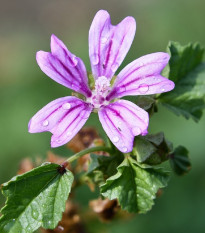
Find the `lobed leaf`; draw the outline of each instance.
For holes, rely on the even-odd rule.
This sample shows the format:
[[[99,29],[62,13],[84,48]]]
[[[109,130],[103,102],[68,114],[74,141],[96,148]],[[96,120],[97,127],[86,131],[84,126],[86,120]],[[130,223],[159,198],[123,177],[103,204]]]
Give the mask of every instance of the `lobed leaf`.
[[[127,157],[118,167],[118,172],[114,175],[107,179],[106,183],[101,186],[101,194],[105,197],[109,198],[111,200],[118,199],[120,205],[122,209],[132,212],[145,213],[150,210],[154,203],[153,200],[156,196],[158,189],[166,186],[169,179],[168,174],[164,172],[159,169],[149,168],[144,169],[137,164],[136,161],[129,157]]]
[[[54,229],[62,217],[62,213],[64,210],[66,201],[70,192],[73,179],[72,173],[59,165],[50,163],[46,163],[22,175],[15,176],[9,182],[2,184],[2,193],[7,199],[5,207],[1,208],[2,215],[0,219],[0,233],[31,233],[38,229],[41,226],[47,229]]]
[[[203,112],[202,112],[205,107],[205,65],[202,61],[204,51],[198,43],[193,44],[191,43],[187,45],[183,46],[176,42],[170,42],[167,49],[171,56],[168,67],[164,70],[163,75],[175,82],[175,89],[170,92],[164,93],[158,97],[158,101],[172,111],[177,115],[182,115],[187,119],[191,117],[197,122],[201,117]]]

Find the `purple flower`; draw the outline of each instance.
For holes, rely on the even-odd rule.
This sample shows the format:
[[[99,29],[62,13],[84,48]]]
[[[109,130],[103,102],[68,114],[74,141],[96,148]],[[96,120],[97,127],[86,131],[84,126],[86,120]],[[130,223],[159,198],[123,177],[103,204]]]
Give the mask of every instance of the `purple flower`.
[[[98,111],[99,119],[105,131],[112,142],[121,152],[128,152],[132,151],[134,137],[138,135],[146,135],[149,122],[149,117],[147,112],[128,100],[119,100],[120,97],[131,95],[147,95],[166,92],[174,89],[174,83],[166,78],[161,76],[160,73],[167,64],[170,56],[166,53],[160,52],[146,55],[135,60],[125,67],[117,76],[112,87],[111,80],[113,76],[125,57],[131,45],[134,38],[136,27],[136,23],[133,17],[127,17],[115,26],[112,25],[108,12],[101,10],[95,16],[90,28],[89,35],[89,54],[91,63],[92,73],[95,80],[95,86],[92,91],[88,84],[88,79],[86,69],[82,60],[71,53],[62,42],[54,35],[51,36],[51,52],[38,51],[36,56],[37,62],[43,72],[57,82],[83,95],[85,99],[80,99],[74,96],[70,96],[57,99],[51,102],[34,115],[29,123],[29,132],[34,133],[38,132],[49,131],[53,134],[51,140],[51,147],[57,147],[63,145],[73,138],[86,122],[92,111]]]

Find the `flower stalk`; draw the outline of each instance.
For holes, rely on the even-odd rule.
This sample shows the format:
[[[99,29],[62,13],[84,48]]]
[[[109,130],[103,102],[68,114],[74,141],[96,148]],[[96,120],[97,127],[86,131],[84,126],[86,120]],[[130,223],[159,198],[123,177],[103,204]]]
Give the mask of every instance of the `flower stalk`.
[[[66,163],[70,163],[83,156],[84,155],[85,155],[92,152],[97,152],[102,151],[106,152],[111,153],[111,148],[103,146],[100,146],[96,147],[88,148],[79,152],[68,158],[65,162]]]

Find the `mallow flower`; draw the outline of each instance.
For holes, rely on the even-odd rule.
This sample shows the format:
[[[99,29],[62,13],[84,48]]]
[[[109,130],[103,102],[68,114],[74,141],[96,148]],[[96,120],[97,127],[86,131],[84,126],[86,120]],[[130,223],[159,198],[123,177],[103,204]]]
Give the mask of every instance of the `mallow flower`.
[[[115,72],[121,64],[127,53],[133,41],[136,29],[136,23],[134,17],[127,17],[115,26],[111,24],[110,16],[107,11],[101,10],[97,12],[94,18],[89,31],[89,55],[91,64],[92,74],[95,81],[94,87],[90,88],[87,74],[85,66],[82,60],[70,52],[66,47],[63,42],[54,35],[51,36],[51,52],[38,51],[36,56],[37,62],[43,72],[53,80],[76,92],[80,93],[83,98],[78,98],[74,96],[70,96],[59,98],[51,102],[44,107],[32,117],[29,123],[29,132],[33,133],[49,131],[53,134],[51,140],[51,147],[58,147],[66,143],[73,138],[86,122],[92,112],[98,112],[99,119],[106,133],[114,145],[122,152],[126,153],[132,151],[134,137],[138,135],[146,135],[149,122],[149,116],[147,112],[130,101],[120,99],[121,97],[133,95],[148,95],[167,92],[174,88],[174,83],[161,75],[160,74],[169,61],[169,57],[168,53],[158,52],[143,56],[135,60],[122,69],[118,75],[114,76]]]

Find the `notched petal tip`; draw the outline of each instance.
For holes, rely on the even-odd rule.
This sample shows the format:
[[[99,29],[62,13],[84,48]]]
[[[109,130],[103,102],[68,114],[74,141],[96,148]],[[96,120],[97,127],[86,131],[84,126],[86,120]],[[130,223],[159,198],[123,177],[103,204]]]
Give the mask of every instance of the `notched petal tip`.
[[[165,68],[169,61],[170,57],[169,53],[161,52],[155,52],[157,53],[148,54],[141,57],[135,60],[129,64],[118,74],[118,78],[115,81],[114,85],[107,98],[108,101],[115,98],[120,98],[124,96],[135,95],[148,95],[157,94],[170,91],[174,88],[174,83],[161,75],[162,70]]]
[[[82,60],[70,52],[61,40],[59,40],[55,35],[51,35],[51,52],[39,51],[36,54],[36,59],[37,63],[42,71],[50,78],[64,86],[82,94],[86,96],[86,97],[90,96],[91,92],[88,85],[88,80],[85,66]]]
[[[136,22],[134,18],[130,16],[126,17],[120,22],[116,25],[112,25],[110,16],[108,12],[103,10],[99,10],[95,16],[92,22],[89,33],[89,53],[91,64],[92,72],[95,78],[102,76],[104,76],[111,79],[124,59],[133,41],[136,29]]]

